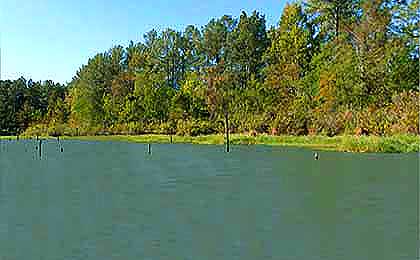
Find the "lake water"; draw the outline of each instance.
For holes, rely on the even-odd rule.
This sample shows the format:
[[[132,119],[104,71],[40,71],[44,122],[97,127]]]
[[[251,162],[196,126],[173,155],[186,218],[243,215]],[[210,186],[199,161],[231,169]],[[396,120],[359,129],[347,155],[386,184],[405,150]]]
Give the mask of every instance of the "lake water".
[[[152,145],[152,155],[147,155],[147,145],[127,143],[63,141],[63,154],[55,140],[44,141],[41,160],[38,156],[35,141],[2,141],[0,145],[0,260],[29,259],[45,260],[90,259],[98,260],[117,259],[159,259],[200,260],[230,259],[339,260],[414,260],[417,254],[417,217],[418,203],[417,192],[419,164],[418,154],[356,154],[321,152],[319,161],[313,160],[312,150],[259,146],[233,146],[231,154],[224,154],[222,146],[176,145]]]

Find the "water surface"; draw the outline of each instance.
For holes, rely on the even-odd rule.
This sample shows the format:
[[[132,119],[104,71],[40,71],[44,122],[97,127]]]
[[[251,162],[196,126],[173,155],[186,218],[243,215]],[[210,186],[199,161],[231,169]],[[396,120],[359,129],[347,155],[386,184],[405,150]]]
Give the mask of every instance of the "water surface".
[[[0,141],[0,259],[40,259],[44,260],[73,259],[190,259],[217,259],[360,260],[415,260],[417,249],[417,188],[418,154],[395,155],[391,154],[355,154],[323,152],[319,161],[313,160],[311,150],[260,146],[233,146],[231,154],[224,154],[222,146],[180,145],[152,145],[152,155],[147,155],[147,145],[129,143],[64,141],[60,146],[55,140],[44,141],[42,159],[39,159],[35,141]]]

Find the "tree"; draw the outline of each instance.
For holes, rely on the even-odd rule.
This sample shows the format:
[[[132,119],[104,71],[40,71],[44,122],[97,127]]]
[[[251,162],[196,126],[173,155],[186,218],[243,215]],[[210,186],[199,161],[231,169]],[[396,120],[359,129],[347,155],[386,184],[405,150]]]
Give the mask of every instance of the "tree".
[[[137,110],[143,111],[141,117],[143,121],[148,123],[155,122],[162,122],[167,120],[169,116],[169,109],[170,101],[173,95],[173,91],[174,91],[171,87],[167,86],[163,74],[139,73],[136,77],[134,95],[134,99],[137,99],[137,104],[141,107]]]
[[[182,38],[181,33],[175,31],[171,29],[167,29],[162,33],[161,40],[162,44],[161,55],[161,64],[165,71],[165,76],[167,81],[167,85],[178,90],[180,81],[183,79],[185,65],[182,56],[183,39]]]
[[[190,25],[189,24],[183,33],[182,38],[183,43],[181,48],[182,54],[182,72],[184,75],[189,72],[199,72],[203,66],[204,60],[204,56],[202,50],[202,42],[203,40],[201,32],[194,26]]]
[[[232,33],[236,25],[236,20],[231,17],[226,15],[217,20],[213,19],[204,27],[203,32],[203,42],[202,46],[203,52],[205,56],[205,62],[207,66],[218,65],[222,64],[227,65],[227,58],[230,50],[229,49],[228,39],[230,34]]]
[[[363,13],[359,22],[354,25],[350,30],[355,51],[358,68],[364,87],[363,95],[377,104],[389,102],[393,94],[392,85],[394,85],[391,75],[396,72],[395,64],[395,60],[403,61],[405,55],[407,59],[407,53],[400,39],[394,37],[391,32],[392,20],[392,9],[387,5],[385,0],[373,0],[364,2],[362,6]],[[397,67],[404,67],[403,62]],[[405,77],[410,75],[398,75]]]
[[[267,66],[265,70],[266,76],[266,84],[272,88],[278,91],[279,102],[286,104],[290,98],[294,97],[299,90],[300,82],[307,72],[315,47],[315,42],[313,38],[313,30],[312,26],[308,21],[307,17],[303,11],[302,7],[297,4],[288,4],[284,9],[278,29],[271,29],[270,36],[271,45],[267,50],[265,57]]]
[[[235,108],[234,97],[235,83],[237,80],[234,73],[233,73],[228,70],[224,70],[223,64],[208,69],[207,76],[207,82],[208,86],[207,95],[207,101],[209,106],[209,110],[212,116],[222,116],[224,119],[226,135],[226,151],[229,152],[229,133],[230,129],[229,122],[229,116],[231,112]]]
[[[190,72],[186,77],[180,89],[174,96],[172,100],[172,119],[181,119],[185,120],[194,119],[204,119],[208,118],[209,114],[207,109],[205,96],[206,86],[204,81],[197,72]]]
[[[231,49],[229,63],[232,64],[233,70],[240,75],[240,86],[245,87],[247,81],[251,79],[251,75],[260,78],[261,74],[260,73],[264,65],[262,57],[266,50],[268,45],[268,39],[266,29],[266,24],[265,17],[254,11],[250,17],[244,11],[241,15],[238,25],[230,35],[229,42]]]
[[[343,27],[354,22],[358,15],[359,11],[359,5],[360,1],[356,0],[308,0],[304,2],[307,9],[310,14],[312,14],[316,22],[320,24],[319,33],[325,33],[325,38],[328,39],[333,38],[337,38],[342,30]]]

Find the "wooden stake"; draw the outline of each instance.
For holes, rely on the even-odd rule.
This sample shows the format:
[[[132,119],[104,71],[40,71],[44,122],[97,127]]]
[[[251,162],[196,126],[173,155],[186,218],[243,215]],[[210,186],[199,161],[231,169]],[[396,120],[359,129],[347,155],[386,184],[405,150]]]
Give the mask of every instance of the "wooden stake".
[[[225,115],[225,119],[226,131],[226,152],[228,153],[230,152],[229,133],[229,121],[228,114],[226,111]]]
[[[42,140],[39,140],[39,156],[41,160],[42,157]]]

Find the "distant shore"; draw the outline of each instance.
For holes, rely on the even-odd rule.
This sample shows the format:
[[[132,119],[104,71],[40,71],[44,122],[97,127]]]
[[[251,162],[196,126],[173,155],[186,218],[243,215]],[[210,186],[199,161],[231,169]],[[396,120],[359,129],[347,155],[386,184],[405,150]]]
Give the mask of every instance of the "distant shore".
[[[407,153],[420,151],[420,136],[410,135],[402,135],[386,137],[370,136],[337,136],[333,137],[319,136],[273,136],[265,135],[251,136],[239,134],[232,134],[230,137],[230,144],[235,145],[255,145],[253,144],[264,145],[298,147],[320,150],[324,150],[344,152],[352,152],[361,153],[365,152],[374,153]],[[59,137],[64,140],[101,141],[119,141],[143,143],[171,143],[171,135],[111,135],[109,136],[65,136]],[[190,136],[174,136],[172,138],[172,143],[205,144],[222,145],[225,141],[224,135],[209,135],[192,137]],[[0,136],[0,139],[16,139],[16,136],[12,137]],[[30,138],[22,135],[21,139]],[[44,138],[55,138],[53,137],[41,137]]]

